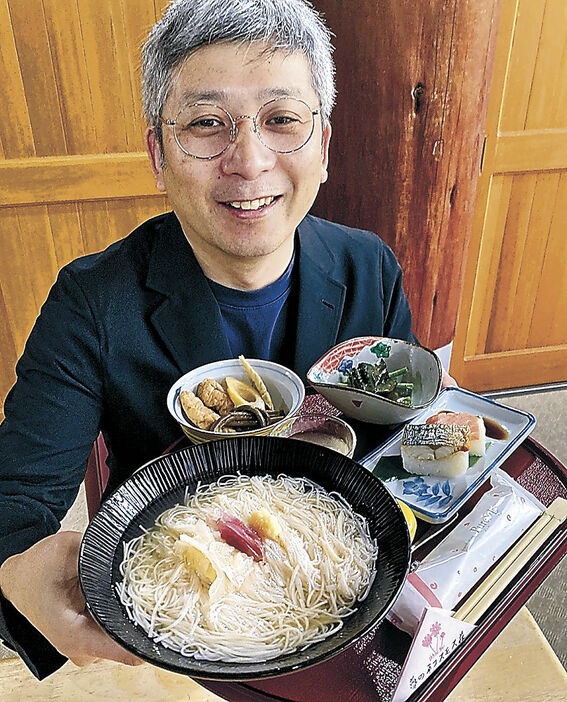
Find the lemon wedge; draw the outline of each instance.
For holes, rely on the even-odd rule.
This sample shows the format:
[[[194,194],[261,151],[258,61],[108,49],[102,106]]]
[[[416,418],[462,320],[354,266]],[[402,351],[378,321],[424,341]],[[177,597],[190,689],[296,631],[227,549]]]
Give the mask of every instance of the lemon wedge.
[[[402,510],[408,526],[410,537],[410,541],[413,541],[416,532],[417,526],[417,522],[416,517],[413,511],[405,503],[400,500],[396,500]]]

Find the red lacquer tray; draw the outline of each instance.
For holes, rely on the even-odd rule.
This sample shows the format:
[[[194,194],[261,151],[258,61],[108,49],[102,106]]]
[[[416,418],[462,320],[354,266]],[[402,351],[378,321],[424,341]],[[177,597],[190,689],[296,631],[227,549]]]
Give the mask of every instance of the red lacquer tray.
[[[411,643],[410,637],[394,628],[387,620],[344,653],[304,671],[266,680],[241,683],[219,683],[201,680],[197,681],[224,699],[237,702],[389,702]],[[413,702],[438,702],[446,697],[529,598],[567,551],[567,523],[563,523],[551,536],[540,551],[517,576],[506,591],[493,604],[480,620],[477,627],[463,643],[409,699]],[[560,462],[533,439],[529,438],[500,466],[547,507],[557,497],[567,497],[567,470]],[[385,438],[376,427],[372,429],[349,420],[356,432],[360,442],[354,457],[362,456]],[[306,397],[305,410],[335,413],[320,396]],[[467,502],[458,514],[464,517],[490,485],[487,481]],[[436,542],[431,542],[416,555],[421,558]]]

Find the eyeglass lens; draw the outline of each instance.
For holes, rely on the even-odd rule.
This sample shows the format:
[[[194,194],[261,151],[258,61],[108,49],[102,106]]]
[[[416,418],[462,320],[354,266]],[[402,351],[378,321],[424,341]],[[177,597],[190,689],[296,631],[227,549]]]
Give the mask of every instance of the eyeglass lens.
[[[176,118],[174,126],[177,142],[186,153],[197,158],[211,158],[222,153],[236,136],[230,114],[222,108],[211,104],[196,104],[184,108]],[[266,147],[276,152],[289,153],[298,150],[307,143],[313,133],[314,125],[314,117],[309,106],[302,101],[294,98],[284,98],[270,101],[261,107],[255,118],[257,136]]]

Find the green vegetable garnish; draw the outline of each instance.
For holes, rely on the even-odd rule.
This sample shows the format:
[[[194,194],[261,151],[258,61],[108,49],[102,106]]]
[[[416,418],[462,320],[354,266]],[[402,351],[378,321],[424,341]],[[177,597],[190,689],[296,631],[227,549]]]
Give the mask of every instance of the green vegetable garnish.
[[[352,369],[345,372],[346,385],[353,388],[363,390],[383,396],[407,406],[411,406],[412,395],[414,387],[413,382],[405,382],[409,375],[409,367],[403,367],[391,372],[388,371],[384,358],[380,357],[376,364],[362,362]],[[389,347],[380,342],[370,350],[375,353],[387,349],[389,356]]]

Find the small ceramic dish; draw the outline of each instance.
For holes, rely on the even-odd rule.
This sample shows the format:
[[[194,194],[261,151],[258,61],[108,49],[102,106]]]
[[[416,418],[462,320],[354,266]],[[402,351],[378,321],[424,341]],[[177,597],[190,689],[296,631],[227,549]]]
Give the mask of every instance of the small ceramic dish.
[[[409,342],[383,337],[368,336],[351,339],[338,344],[325,353],[307,372],[307,381],[334,406],[349,417],[365,422],[384,425],[392,425],[408,421],[429,406],[437,397],[441,389],[442,367],[438,357],[433,351]],[[366,390],[351,387],[346,384],[347,374],[361,363],[377,364],[382,357],[390,373],[406,366],[409,371],[408,376],[414,386],[410,406]]]
[[[337,417],[320,414],[301,414],[279,425],[276,429],[272,431],[272,435],[281,437],[290,438],[320,445],[330,448],[349,457],[353,456],[356,444],[356,434],[348,423]]]
[[[201,429],[187,419],[182,409],[179,396],[182,390],[188,390],[195,392],[200,382],[209,377],[221,383],[228,376],[247,382],[249,379],[244,368],[238,359],[227,359],[204,365],[185,374],[175,382],[168,393],[167,404],[170,413],[179,424],[187,437],[194,443],[198,443],[230,437],[235,435]],[[273,424],[260,428],[239,432],[236,436],[267,435],[295,415],[305,398],[305,387],[299,376],[285,367],[273,362],[256,359],[247,359],[249,363],[262,379],[271,397],[276,410],[281,409],[285,410],[285,416]]]
[[[470,468],[465,474],[452,478],[427,475],[417,475],[406,472],[402,463],[400,446],[403,429],[398,430],[386,441],[361,459],[358,462],[379,477],[394,496],[408,505],[418,518],[431,523],[444,523],[454,515],[489,476],[490,472],[501,464],[532,431],[536,422],[535,417],[529,413],[502,405],[495,401],[456,387],[444,388],[434,403],[410,423],[423,424],[428,417],[440,411],[464,412],[483,417],[487,431],[486,452],[483,457],[469,456]]]

